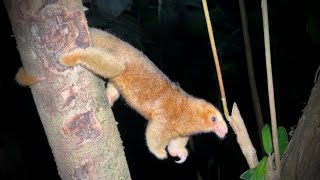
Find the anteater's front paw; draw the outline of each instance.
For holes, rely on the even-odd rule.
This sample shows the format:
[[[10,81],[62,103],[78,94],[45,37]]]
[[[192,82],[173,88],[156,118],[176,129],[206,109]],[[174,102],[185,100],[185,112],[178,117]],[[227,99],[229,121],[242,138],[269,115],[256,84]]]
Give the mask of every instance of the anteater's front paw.
[[[184,147],[179,148],[177,147],[173,147],[169,146],[168,149],[169,154],[174,157],[178,157],[181,159],[177,161],[174,161],[179,164],[184,163],[188,156],[188,150]]]

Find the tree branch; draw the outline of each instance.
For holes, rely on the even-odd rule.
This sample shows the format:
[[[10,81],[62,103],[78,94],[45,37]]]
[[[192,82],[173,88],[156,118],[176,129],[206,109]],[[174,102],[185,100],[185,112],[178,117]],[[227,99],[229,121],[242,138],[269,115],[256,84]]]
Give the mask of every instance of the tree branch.
[[[104,82],[80,66],[72,69],[68,69],[60,65],[57,60],[61,54],[75,48],[85,48],[90,46],[90,40],[88,32],[87,23],[82,8],[82,4],[80,0],[75,1],[61,0],[42,1],[20,0],[4,0],[5,4],[16,40],[18,48],[25,71],[32,76],[45,77],[45,80],[31,86],[33,97],[57,165],[58,171],[62,179],[117,179],[125,180],[130,179],[130,176],[123,149],[119,133],[112,112],[107,103],[104,93]]]

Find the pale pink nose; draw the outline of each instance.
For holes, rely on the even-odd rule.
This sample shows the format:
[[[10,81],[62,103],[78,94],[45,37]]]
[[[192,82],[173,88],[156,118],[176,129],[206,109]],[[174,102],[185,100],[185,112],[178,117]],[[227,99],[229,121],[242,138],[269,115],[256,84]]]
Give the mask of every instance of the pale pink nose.
[[[220,125],[219,125],[214,128],[215,132],[218,136],[218,137],[223,138],[224,138],[227,133],[228,133],[228,129],[226,125],[224,124]]]

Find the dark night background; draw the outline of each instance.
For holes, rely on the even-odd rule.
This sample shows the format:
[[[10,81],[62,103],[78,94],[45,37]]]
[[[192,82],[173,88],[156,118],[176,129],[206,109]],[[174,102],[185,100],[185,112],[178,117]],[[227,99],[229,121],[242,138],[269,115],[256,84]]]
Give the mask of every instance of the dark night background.
[[[132,6],[117,14],[116,10],[109,14],[98,8],[94,7],[87,12],[87,18],[90,26],[98,27],[109,31],[143,51],[172,81],[178,82],[183,89],[192,95],[203,98],[213,103],[221,110],[220,96],[215,69],[201,3],[201,0],[163,0],[161,19],[158,19],[158,0],[133,0]],[[314,83],[314,78],[320,63],[318,56],[320,43],[318,7],[315,1],[310,0],[298,1],[279,0],[277,1],[268,1],[272,60],[278,125],[284,126],[289,133],[291,127],[296,125],[308,100],[309,95]],[[0,179],[59,179],[54,161],[29,88],[19,86],[14,80],[14,76],[21,63],[5,8],[1,1],[1,37],[2,47],[0,91],[1,98],[0,153]],[[197,176],[201,176],[203,180],[222,179],[237,179],[248,167],[236,141],[236,137],[230,127],[227,137],[223,140],[219,140],[214,134],[202,134],[194,136],[188,146],[190,156],[184,164],[180,165],[174,163],[174,159],[160,161],[148,152],[144,136],[146,121],[126,105],[122,98],[113,108],[115,117],[119,123],[118,127],[123,141],[132,179],[137,180],[178,180],[182,179],[197,180]],[[237,103],[260,159],[263,154],[260,148],[250,93],[241,27],[238,1],[222,0],[208,0],[225,86],[229,109],[230,111],[233,101]],[[270,123],[267,93],[267,87],[264,56],[263,33],[261,10],[261,1],[246,1],[256,80],[265,123]]]

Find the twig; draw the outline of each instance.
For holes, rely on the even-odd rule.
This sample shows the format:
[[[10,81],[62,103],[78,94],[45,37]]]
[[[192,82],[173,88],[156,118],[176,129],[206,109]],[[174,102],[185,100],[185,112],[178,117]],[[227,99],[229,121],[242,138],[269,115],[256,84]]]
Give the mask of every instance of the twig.
[[[273,83],[272,70],[271,60],[270,45],[269,29],[268,16],[268,11],[267,2],[266,0],[262,0],[262,12],[263,22],[264,32],[265,52],[266,61],[267,77],[268,86],[269,102],[271,119],[272,135],[274,150],[275,153],[276,171],[277,176],[280,177],[281,166],[280,163],[280,157],[278,143],[277,127],[276,114],[275,106],[274,93]]]
[[[224,112],[226,118],[237,136],[237,141],[241,149],[243,154],[245,157],[250,168],[251,168],[255,167],[258,163],[257,157],[256,155],[256,151],[252,144],[246,128],[243,120],[241,117],[240,112],[236,105],[236,103],[234,103],[231,115],[231,118],[229,115],[224,88],[223,84],[222,75],[220,67],[213,34],[212,27],[210,19],[206,0],[202,0],[203,7],[207,24],[208,31],[211,44],[211,47],[213,52],[216,69],[218,78],[221,95],[221,99],[223,104]]]
[[[252,168],[256,167],[258,163],[258,159],[256,155],[256,151],[254,147],[253,146],[247,131],[246,127],[242,118],[239,110],[236,103],[234,103],[232,109],[231,117],[232,121],[230,121],[230,123],[232,126],[237,136],[237,141],[243,154],[245,157],[250,168]]]

